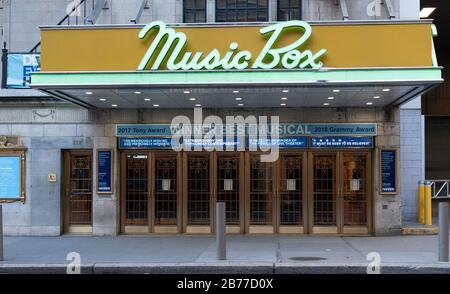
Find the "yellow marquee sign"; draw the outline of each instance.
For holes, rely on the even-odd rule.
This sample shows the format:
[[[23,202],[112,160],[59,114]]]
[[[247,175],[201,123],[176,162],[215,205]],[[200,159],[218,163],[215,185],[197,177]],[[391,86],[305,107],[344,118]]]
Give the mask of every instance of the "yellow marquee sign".
[[[111,71],[174,70],[178,71],[197,70],[252,70],[267,69],[344,68],[423,67],[432,66],[432,44],[431,23],[426,21],[408,22],[375,22],[359,23],[355,22],[309,23],[301,21],[294,21],[264,24],[244,24],[228,25],[218,24],[168,25],[158,20],[146,26],[125,25],[121,26],[90,26],[42,27],[41,68],[42,72],[55,71],[59,72],[76,71]]]

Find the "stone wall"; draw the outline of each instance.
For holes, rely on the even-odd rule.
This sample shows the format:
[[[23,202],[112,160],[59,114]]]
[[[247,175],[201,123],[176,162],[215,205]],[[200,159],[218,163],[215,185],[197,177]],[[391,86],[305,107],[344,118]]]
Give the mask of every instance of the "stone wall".
[[[88,111],[80,108],[18,108],[0,109],[0,135],[20,135],[24,144],[27,149],[27,199],[25,203],[4,204],[5,233],[9,235],[60,235],[62,223],[61,210],[62,150],[75,149],[114,148],[116,151],[115,194],[108,196],[93,195],[93,235],[115,235],[118,230],[118,165],[118,153],[116,149],[115,124],[120,123],[170,123],[174,115],[185,115],[192,117],[193,113],[192,109],[180,110],[161,109],[157,111],[151,110],[108,110]],[[204,116],[214,114],[223,117],[227,115],[280,115],[280,122],[315,122],[344,123],[348,122],[377,123],[379,135],[376,139],[376,149],[373,155],[373,185],[374,225],[376,234],[388,234],[397,233],[401,223],[401,196],[381,196],[378,192],[378,151],[380,147],[400,147],[399,114],[398,108],[313,108],[306,109],[288,108],[286,109],[204,109]],[[57,173],[57,183],[48,183],[47,178],[48,173]],[[45,118],[41,116],[52,113]]]

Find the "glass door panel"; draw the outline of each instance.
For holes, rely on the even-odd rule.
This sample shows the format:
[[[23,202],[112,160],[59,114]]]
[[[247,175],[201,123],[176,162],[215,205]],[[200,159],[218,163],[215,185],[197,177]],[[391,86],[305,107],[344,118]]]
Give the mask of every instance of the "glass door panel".
[[[68,199],[68,226],[77,225],[92,225],[92,154],[84,153],[71,152],[70,155],[69,188]]]
[[[367,156],[364,154],[358,155],[344,154],[343,159],[343,190],[342,188],[343,196],[343,222],[344,226],[367,226],[367,207],[368,201],[367,192]]]
[[[337,207],[336,170],[336,163],[337,159],[336,154],[328,155],[323,155],[315,154],[313,157],[313,177],[312,181],[313,197],[313,226],[337,226]]]
[[[217,202],[225,202],[226,212],[226,225],[240,225],[240,196],[239,198],[240,186],[239,159],[239,155],[219,155],[217,163]]]
[[[177,160],[176,155],[162,156],[157,155],[155,158],[155,177],[154,181],[155,201],[155,225],[177,225]]]
[[[148,168],[148,154],[126,154],[125,171],[125,225],[147,225],[148,223]]]
[[[273,221],[273,163],[269,162],[261,162],[259,154],[250,158],[250,225],[272,225]]]
[[[189,155],[187,165],[187,215],[187,225],[210,225],[210,201],[211,197],[210,184],[210,164],[209,155],[205,156],[199,155]]]
[[[296,225],[298,226],[303,225],[303,194],[302,189],[303,185],[302,180],[302,156],[294,155],[281,155],[280,160],[280,225]]]

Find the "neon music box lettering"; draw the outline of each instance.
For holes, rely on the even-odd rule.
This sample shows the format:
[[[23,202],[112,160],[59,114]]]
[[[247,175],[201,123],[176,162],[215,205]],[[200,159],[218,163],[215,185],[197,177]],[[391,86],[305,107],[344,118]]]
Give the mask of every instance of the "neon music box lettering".
[[[229,50],[222,56],[218,49],[214,49],[207,53],[201,51],[195,52],[183,51],[187,43],[187,37],[185,33],[179,32],[172,28],[168,28],[164,22],[160,21],[155,21],[145,26],[139,33],[139,38],[144,40],[149,37],[152,33],[158,31],[136,70],[156,70],[161,69],[164,61],[167,70],[212,70],[216,69],[231,70],[256,69],[273,69],[279,67],[286,69],[292,69],[297,68],[302,69],[307,68],[318,69],[322,67],[324,63],[320,60],[328,50],[322,49],[316,52],[309,50],[304,50],[300,51],[299,48],[307,42],[312,34],[312,28],[308,23],[301,21],[291,21],[274,24],[260,29],[261,36],[270,35],[262,49],[255,59],[251,52],[247,50],[238,50],[239,43],[235,42],[229,43]],[[286,46],[280,48],[276,48],[276,44],[286,30],[295,30],[302,33],[300,37]]]

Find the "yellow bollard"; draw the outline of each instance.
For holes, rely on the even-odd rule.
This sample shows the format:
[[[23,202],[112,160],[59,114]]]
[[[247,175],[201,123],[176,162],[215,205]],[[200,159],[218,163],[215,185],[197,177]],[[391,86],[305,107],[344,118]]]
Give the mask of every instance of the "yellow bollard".
[[[425,181],[425,195],[424,199],[425,217],[425,225],[432,225],[432,210],[431,191],[431,182],[429,181]]]
[[[425,190],[424,181],[422,180],[418,182],[418,221],[420,224],[424,224],[425,223],[425,219],[424,200]]]

